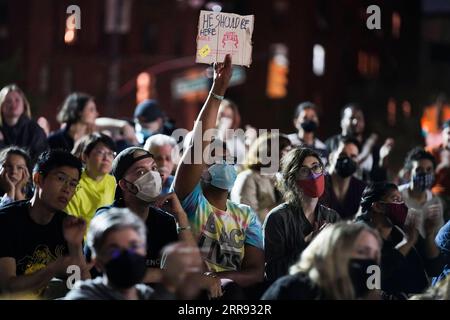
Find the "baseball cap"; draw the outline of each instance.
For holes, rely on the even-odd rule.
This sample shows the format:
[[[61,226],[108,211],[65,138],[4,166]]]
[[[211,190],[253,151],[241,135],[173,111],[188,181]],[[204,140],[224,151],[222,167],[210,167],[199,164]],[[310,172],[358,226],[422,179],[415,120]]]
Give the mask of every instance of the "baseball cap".
[[[152,99],[148,99],[143,101],[135,107],[134,116],[136,118],[140,118],[146,123],[155,121],[159,118],[163,118],[164,114],[159,107],[159,105],[157,101]]]

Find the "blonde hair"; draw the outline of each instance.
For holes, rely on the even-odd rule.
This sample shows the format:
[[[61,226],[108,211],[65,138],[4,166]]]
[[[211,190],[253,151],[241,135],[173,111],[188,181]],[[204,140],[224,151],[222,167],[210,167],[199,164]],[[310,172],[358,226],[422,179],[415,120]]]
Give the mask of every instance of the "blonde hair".
[[[3,126],[3,112],[2,108],[7,95],[11,92],[16,92],[21,96],[23,103],[24,107],[24,111],[23,114],[24,114],[29,118],[31,118],[31,109],[30,104],[25,95],[23,91],[15,84],[11,84],[2,88],[0,92],[0,126]]]
[[[355,299],[355,294],[349,273],[349,262],[351,258],[354,247],[354,243],[361,232],[366,231],[372,234],[378,241],[380,248],[382,244],[381,239],[377,231],[362,223],[339,222],[324,228],[303,252],[299,261],[290,268],[290,274],[295,274],[301,272],[306,274],[324,293],[326,299]]]

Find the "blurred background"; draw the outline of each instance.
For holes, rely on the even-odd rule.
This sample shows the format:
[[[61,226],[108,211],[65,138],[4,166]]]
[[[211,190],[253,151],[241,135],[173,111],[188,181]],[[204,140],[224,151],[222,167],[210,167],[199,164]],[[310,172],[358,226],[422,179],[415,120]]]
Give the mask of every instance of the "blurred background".
[[[235,67],[231,86],[226,96],[236,102],[241,112],[242,126],[249,124],[257,128],[277,128],[286,133],[294,132],[293,113],[299,102],[310,100],[318,105],[321,124],[318,135],[322,140],[340,131],[340,109],[348,102],[360,102],[366,116],[366,131],[376,131],[381,138],[395,137],[396,143],[392,159],[394,166],[400,166],[406,151],[416,145],[425,144],[422,130],[426,124],[422,118],[425,107],[437,107],[439,112],[446,106],[450,80],[450,1],[446,0],[258,0],[221,1],[191,0],[0,0],[0,86],[15,82],[23,88],[31,102],[33,117],[44,116],[51,122],[52,130],[57,129],[56,114],[65,97],[72,91],[82,91],[94,95],[101,116],[131,119],[137,103],[148,98],[157,98],[167,115],[180,127],[190,129],[207,94],[211,75],[206,64],[195,64],[197,26],[200,10],[216,10],[244,15],[255,14],[253,41],[253,61],[251,67]],[[368,5],[378,5],[381,10],[381,30],[369,30],[366,25]],[[74,18],[65,11],[69,5],[78,5],[81,10],[81,30],[68,28],[66,21]],[[438,117],[437,126],[444,120]]]

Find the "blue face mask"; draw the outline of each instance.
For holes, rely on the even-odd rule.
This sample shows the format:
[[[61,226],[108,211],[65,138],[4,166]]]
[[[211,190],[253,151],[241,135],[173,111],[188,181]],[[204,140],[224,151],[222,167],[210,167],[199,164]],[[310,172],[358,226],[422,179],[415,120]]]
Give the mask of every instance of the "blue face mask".
[[[148,138],[153,135],[153,132],[147,129],[142,128],[141,130],[136,133],[137,138],[140,143],[143,144],[146,142],[147,138]]]
[[[234,166],[229,164],[215,164],[211,166],[208,170],[211,176],[211,182],[210,180],[211,185],[224,190],[231,191],[237,176],[237,172]]]

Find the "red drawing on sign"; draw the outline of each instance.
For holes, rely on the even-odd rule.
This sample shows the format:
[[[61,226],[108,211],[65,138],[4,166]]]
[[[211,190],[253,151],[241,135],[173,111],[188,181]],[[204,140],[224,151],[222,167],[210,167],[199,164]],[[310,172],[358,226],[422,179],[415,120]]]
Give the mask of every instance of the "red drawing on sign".
[[[235,47],[237,48],[239,42],[237,34],[234,32],[227,32],[223,35],[222,44],[224,48],[227,41],[228,43],[229,41],[234,42]]]

